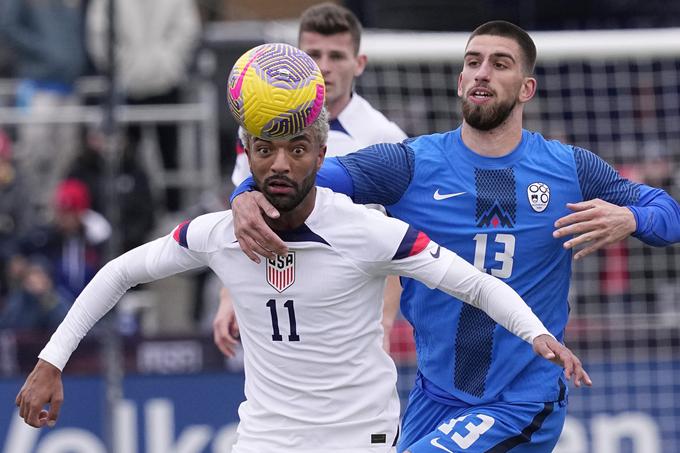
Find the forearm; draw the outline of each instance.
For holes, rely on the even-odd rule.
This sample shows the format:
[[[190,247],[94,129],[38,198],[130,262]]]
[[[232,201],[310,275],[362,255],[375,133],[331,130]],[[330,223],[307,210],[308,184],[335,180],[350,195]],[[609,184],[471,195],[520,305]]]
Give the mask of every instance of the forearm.
[[[143,245],[124,254],[106,264],[95,276],[80,294],[64,319],[38,357],[62,370],[71,355],[87,332],[113,307],[127,290],[141,283],[145,283],[197,267],[201,264],[169,237],[165,237]]]
[[[647,244],[655,246],[664,246],[676,243],[680,241],[680,204],[663,190],[649,188],[649,190],[644,191],[638,204],[633,206],[628,206],[635,217],[637,228],[633,235]]]
[[[530,343],[538,336],[544,334],[552,335],[520,296],[508,285],[496,278],[479,271],[460,257],[456,257],[437,288],[451,295],[482,310],[496,322],[517,336]]]

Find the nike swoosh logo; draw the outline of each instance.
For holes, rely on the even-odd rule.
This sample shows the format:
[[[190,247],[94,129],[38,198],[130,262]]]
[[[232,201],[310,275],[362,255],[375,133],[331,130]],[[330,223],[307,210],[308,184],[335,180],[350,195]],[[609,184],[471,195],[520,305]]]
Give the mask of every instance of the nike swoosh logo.
[[[239,75],[239,77],[236,83],[232,89],[230,86],[229,91],[232,99],[236,99],[240,97],[243,82],[246,74],[249,67],[253,62],[264,50],[264,49],[252,56],[250,60],[244,65],[243,69]]]
[[[443,200],[450,198],[459,196],[464,194],[467,192],[462,192],[447,194],[441,194],[439,193],[439,189],[437,189],[433,195],[433,198],[438,201]]]
[[[455,453],[444,446],[439,443],[439,438],[437,437],[430,440],[431,445],[449,453]]]
[[[438,246],[436,252],[430,252],[431,256],[436,259],[439,258],[440,254],[441,246]]]

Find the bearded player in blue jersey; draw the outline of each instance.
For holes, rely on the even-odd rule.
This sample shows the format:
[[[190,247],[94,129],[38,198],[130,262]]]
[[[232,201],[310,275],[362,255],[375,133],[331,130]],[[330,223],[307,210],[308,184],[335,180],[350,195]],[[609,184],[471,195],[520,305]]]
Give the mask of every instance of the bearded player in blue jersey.
[[[378,144],[351,155],[327,160],[316,181],[348,194],[358,203],[381,203],[392,215],[427,233],[431,238],[517,290],[556,338],[563,340],[569,310],[567,298],[571,274],[572,250],[579,246],[575,259],[632,235],[650,245],[663,246],[680,241],[680,205],[664,191],[623,179],[613,168],[590,151],[550,140],[522,128],[523,107],[536,93],[536,79],[532,76],[536,57],[535,44],[525,31],[509,22],[493,21],[476,28],[468,41],[458,85],[464,120],[462,126],[449,132],[418,137],[397,145]],[[403,280],[402,313],[413,324],[418,360],[418,376],[403,418],[399,452],[503,452],[532,453],[553,451],[566,417],[567,386],[561,369],[533,355],[531,348],[476,309],[459,302],[452,310],[449,296],[411,280]],[[276,216],[275,210],[255,191],[235,197],[233,204],[239,241],[251,259],[285,252],[285,248],[265,227],[259,213]]]

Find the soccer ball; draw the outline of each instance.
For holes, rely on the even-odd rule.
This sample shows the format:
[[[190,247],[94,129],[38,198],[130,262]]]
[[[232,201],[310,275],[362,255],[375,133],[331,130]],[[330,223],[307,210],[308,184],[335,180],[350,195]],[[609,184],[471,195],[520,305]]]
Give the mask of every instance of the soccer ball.
[[[230,110],[238,123],[251,135],[268,140],[280,139],[298,135],[317,118],[324,104],[325,94],[324,80],[320,70],[313,59],[303,51],[291,45],[280,43],[268,43],[250,49],[239,58],[229,74],[227,91]]]

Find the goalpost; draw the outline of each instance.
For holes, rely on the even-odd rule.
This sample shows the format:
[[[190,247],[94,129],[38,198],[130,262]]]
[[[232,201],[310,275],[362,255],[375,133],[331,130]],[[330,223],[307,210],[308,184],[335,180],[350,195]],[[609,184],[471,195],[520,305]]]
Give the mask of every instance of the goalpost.
[[[574,263],[574,277],[570,295],[571,319],[565,340],[583,360],[594,381],[594,388],[571,391],[569,418],[557,451],[573,453],[651,453],[680,451],[680,247],[653,248],[632,239]],[[536,98],[525,107],[525,128],[541,132],[545,136],[586,148],[607,160],[629,179],[664,188],[678,200],[680,193],[680,29],[600,31],[531,32],[538,49]],[[461,114],[455,88],[468,33],[365,32],[361,48],[370,60],[355,89],[411,136],[452,129],[461,123]],[[415,371],[411,332],[402,325],[393,334],[394,355],[400,370],[400,390],[404,403]],[[268,40],[296,43],[297,24],[268,24]]]

